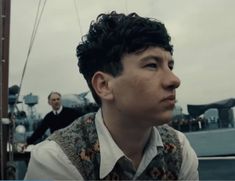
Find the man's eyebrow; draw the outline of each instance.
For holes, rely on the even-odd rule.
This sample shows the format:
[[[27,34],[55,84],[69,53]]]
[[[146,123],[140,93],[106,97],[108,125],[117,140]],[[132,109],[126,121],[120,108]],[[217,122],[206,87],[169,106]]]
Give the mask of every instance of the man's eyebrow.
[[[151,59],[156,61],[157,62],[162,62],[163,60],[164,59],[160,56],[153,55],[149,55],[149,56],[144,57],[139,60],[142,62],[143,62],[147,61]],[[168,62],[168,64],[173,64],[174,66],[174,59],[169,59]]]
[[[149,61],[150,60],[154,60],[158,62],[161,61],[163,61],[161,57],[160,56],[150,55],[145,57],[144,57],[139,60],[142,62]]]

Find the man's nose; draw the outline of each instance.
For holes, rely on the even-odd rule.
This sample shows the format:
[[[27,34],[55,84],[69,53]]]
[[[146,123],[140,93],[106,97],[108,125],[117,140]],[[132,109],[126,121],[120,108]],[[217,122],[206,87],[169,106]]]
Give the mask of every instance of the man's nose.
[[[163,84],[165,88],[170,89],[175,89],[179,87],[181,82],[179,78],[171,71],[168,72],[168,73],[164,78]]]

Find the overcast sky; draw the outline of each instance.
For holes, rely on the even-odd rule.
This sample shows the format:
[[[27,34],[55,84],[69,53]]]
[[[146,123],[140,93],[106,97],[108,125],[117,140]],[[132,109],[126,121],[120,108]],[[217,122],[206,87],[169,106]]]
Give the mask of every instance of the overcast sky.
[[[172,38],[172,42],[174,46],[175,72],[181,80],[181,85],[177,92],[177,96],[178,104],[182,106],[185,113],[187,113],[186,104],[200,104],[209,103],[228,98],[235,97],[235,86],[234,82],[235,76],[235,23],[234,19],[235,15],[235,0],[179,0],[175,1],[169,0],[61,0],[48,0],[45,7],[33,47],[29,60],[22,88],[21,95],[32,93],[39,96],[39,104],[36,109],[44,115],[50,108],[47,103],[47,96],[50,91],[55,90],[59,91],[63,94],[76,93],[80,93],[89,90],[77,67],[77,60],[75,54],[75,49],[81,38],[81,34],[85,34],[91,21],[96,18],[98,14],[115,10],[118,12],[136,12],[140,15],[147,17],[152,17],[164,22]],[[31,36],[38,3],[39,0],[12,0],[11,14],[10,57],[9,85],[19,84],[25,62]],[[77,15],[75,9],[75,4],[77,5],[78,13]],[[80,26],[77,17],[78,15],[80,19]]]

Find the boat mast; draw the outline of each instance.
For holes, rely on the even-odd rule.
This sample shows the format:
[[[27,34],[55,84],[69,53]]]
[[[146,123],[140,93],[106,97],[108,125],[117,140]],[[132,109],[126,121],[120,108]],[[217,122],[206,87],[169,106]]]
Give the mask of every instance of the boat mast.
[[[8,117],[8,94],[9,64],[9,43],[10,21],[10,8],[11,0],[0,0],[0,34],[1,38],[0,45],[0,178],[1,180],[6,179],[6,173],[7,151],[7,141],[8,137],[7,136],[8,125],[4,125],[2,121],[3,119]]]

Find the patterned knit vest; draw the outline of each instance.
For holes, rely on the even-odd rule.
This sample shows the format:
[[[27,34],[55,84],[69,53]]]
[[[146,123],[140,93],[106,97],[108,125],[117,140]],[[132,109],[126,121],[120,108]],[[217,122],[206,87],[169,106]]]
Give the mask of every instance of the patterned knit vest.
[[[100,155],[99,142],[95,124],[95,113],[91,113],[79,118],[75,121],[68,127],[57,131],[48,138],[50,140],[54,140],[61,148],[68,157],[72,163],[78,170],[81,174],[85,180],[100,180],[99,172],[100,166]],[[179,141],[177,136],[175,132],[172,127],[166,126],[159,126],[158,129],[162,139],[164,147],[158,147],[158,153],[143,172],[136,180],[177,180],[179,174],[182,161],[182,153]],[[113,169],[103,180],[131,180],[130,176],[123,170],[117,162]]]

